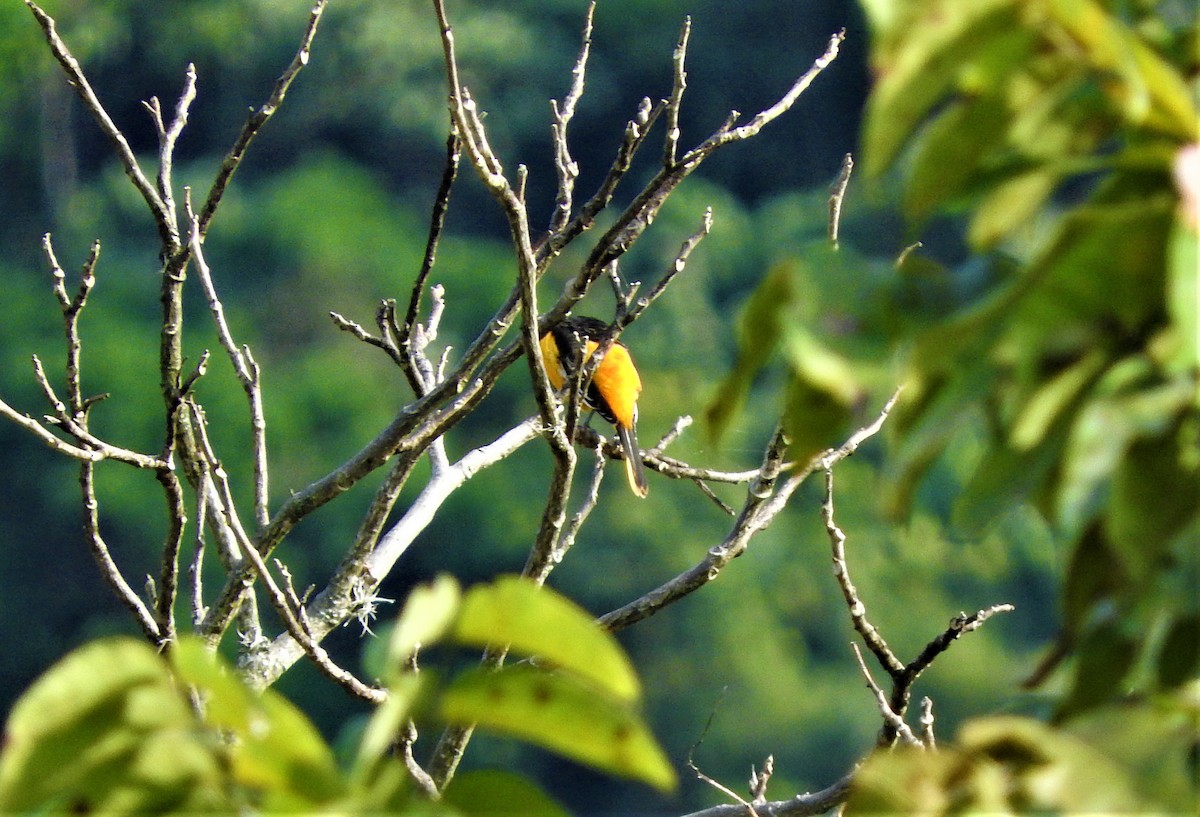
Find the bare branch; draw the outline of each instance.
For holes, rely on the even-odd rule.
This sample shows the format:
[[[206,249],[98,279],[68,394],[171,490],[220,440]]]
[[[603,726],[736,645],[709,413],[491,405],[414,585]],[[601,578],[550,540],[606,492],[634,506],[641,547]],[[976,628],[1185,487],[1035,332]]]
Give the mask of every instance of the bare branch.
[[[638,300],[633,316],[627,320],[633,320],[643,311],[661,296],[664,291],[677,275],[683,272],[692,252],[711,231],[713,220],[712,207],[707,207],[698,229],[684,241],[670,268],[649,293]]]
[[[208,523],[209,509],[207,492],[200,490],[197,494],[197,516],[195,540],[195,545],[191,562],[189,566],[191,622],[194,629],[199,627],[207,611],[203,602],[203,580],[202,573],[204,556],[206,548],[205,535],[205,527]]]
[[[934,726],[933,705],[932,701],[928,696],[921,699],[921,715],[919,721],[922,727],[921,742],[928,750],[936,750],[936,741],[934,733]]]
[[[103,577],[123,605],[131,612],[146,636],[153,643],[160,646],[163,642],[163,634],[157,621],[145,604],[127,582],[112,557],[100,531],[98,508],[94,483],[94,465],[90,462],[83,462],[80,467],[80,482],[84,512],[84,526],[90,549]]]
[[[768,755],[764,761],[761,772],[757,771],[752,767],[750,781],[750,791],[753,803],[765,803],[767,786],[774,772],[774,755]]]
[[[736,128],[724,127],[693,153],[706,149],[710,144],[724,144],[730,141],[741,140],[755,136],[765,126],[789,110],[801,95],[812,83],[837,57],[841,44],[845,38],[844,29],[831,36],[825,51],[812,65],[775,104],[757,114],[746,124]],[[692,158],[690,154],[681,161],[688,162]]]
[[[551,219],[550,232],[557,233],[568,223],[573,206],[573,189],[580,170],[571,156],[567,136],[568,125],[575,112],[576,106],[583,93],[586,67],[591,45],[593,19],[595,10],[595,0],[587,8],[582,36],[580,53],[572,70],[573,83],[561,106],[551,99],[552,123],[552,137],[554,148],[556,170],[558,177],[558,191],[555,209]]]
[[[388,514],[414,463],[398,459],[392,473],[377,494],[355,540],[354,546],[326,587],[315,595],[306,607],[313,640],[319,640],[350,618],[354,610],[351,600],[354,586],[372,590],[386,577],[422,531],[426,529],[440,507],[458,488],[477,473],[501,461],[522,446],[539,437],[541,418],[534,415],[482,447],[474,449],[430,479],[418,496],[385,534],[379,535]],[[247,657],[243,670],[255,686],[264,687],[272,683],[289,667],[305,655],[302,646],[288,633],[283,633],[266,649]],[[213,628],[215,617],[211,611],[205,628]]]
[[[741,805],[748,817],[760,817],[753,805],[731,789],[702,772],[694,761],[694,754],[704,740],[711,728],[716,712],[716,707],[714,706],[699,737],[693,745],[689,747],[686,759],[686,765],[700,780],[706,783]]]
[[[409,305],[396,343],[401,347],[406,346],[418,320],[423,291],[435,262],[437,249],[443,229],[452,187],[457,175],[461,154],[462,141],[457,127],[453,122],[446,146],[446,159],[440,185],[434,202],[424,256],[410,296]]]
[[[850,791],[852,775],[848,774],[824,789],[816,792],[800,794],[786,800],[774,801],[754,804],[755,811],[761,817],[805,817],[822,814],[846,801]],[[745,807],[739,804],[723,804],[691,813],[685,817],[746,817]]]
[[[174,224],[176,218],[173,192],[172,175],[175,145],[186,124],[190,107],[195,98],[197,76],[194,63],[189,63],[185,73],[184,88],[176,105],[174,117],[169,125],[164,122],[161,105],[157,97],[152,97],[145,105],[151,114],[159,137],[159,166],[157,182],[157,188],[165,209]]]
[[[700,562],[654,590],[598,619],[600,624],[611,630],[619,630],[644,619],[693,592],[717,577],[724,568],[747,548],[752,537],[776,515],[799,482],[795,483],[773,508],[768,502],[775,494],[776,482],[783,464],[786,442],[781,428],[777,428],[764,453],[763,463],[756,477],[747,490],[747,496],[742,509],[731,531],[720,544],[711,548]]]
[[[202,237],[206,234],[224,193],[242,161],[252,141],[282,103],[293,81],[308,62],[318,26],[327,4],[327,0],[316,0],[311,10],[307,26],[297,51],[291,62],[277,80],[269,97],[257,110],[252,110],[245,124],[221,164],[198,218],[199,233]]]
[[[914,734],[911,729],[901,716],[892,710],[883,691],[874,680],[857,644],[852,643],[851,646],[863,677],[876,700],[877,705],[884,720],[907,744],[920,747],[922,743]]]
[[[768,525],[786,505],[795,490],[818,468],[827,467],[853,453],[861,443],[879,431],[898,397],[897,391],[888,400],[875,421],[852,434],[843,445],[816,458],[805,467],[797,470],[777,485],[781,473],[788,464],[784,462],[786,443],[781,426],[777,428],[765,451],[762,465],[754,474],[742,508],[730,532],[721,544],[710,549],[699,563],[637,599],[599,618],[598,622],[611,630],[621,629],[652,615],[715,579],[731,560],[745,551],[754,535]],[[646,458],[646,465],[662,472],[663,457]],[[680,468],[681,477],[706,479],[702,473]]]
[[[127,175],[141,194],[155,219],[164,245],[178,246],[178,238],[172,218],[164,202],[142,170],[128,142],[102,105],[83,72],[81,66],[58,34],[55,21],[32,0],[24,0],[42,28],[52,52],[66,73],[70,83],[112,144]]]
[[[266,422],[262,398],[260,370],[251,353],[249,346],[238,346],[233,338],[204,253],[199,220],[192,209],[190,190],[185,190],[185,210],[189,225],[189,244],[199,278],[222,346],[247,397],[252,437],[255,510],[255,522],[260,529],[265,527],[269,520],[268,461],[266,439]]]
[[[868,620],[865,608],[850,578],[845,555],[846,536],[834,521],[833,492],[833,469],[827,467],[825,471],[826,483],[822,514],[831,543],[834,574],[849,609],[853,627],[881,664],[893,678],[904,672],[904,665],[895,655],[875,626]]]
[[[829,239],[835,250],[839,247],[840,222],[844,198],[847,190],[854,164],[852,154],[846,153],[843,159],[838,176],[830,189],[829,208]]]
[[[673,53],[674,78],[671,95],[666,107],[667,125],[664,143],[664,166],[668,168],[675,166],[677,155],[677,149],[680,137],[679,118],[683,94],[686,88],[685,60],[691,28],[691,16],[685,16],[680,35]]]
[[[184,536],[187,517],[182,487],[176,474],[172,469],[163,468],[156,471],[156,477],[163,489],[167,508],[168,529],[164,543],[159,581],[159,591],[156,600],[156,615],[159,622],[161,637],[164,642],[174,641],[176,637],[176,625],[174,607],[178,592],[179,566],[179,556]]]

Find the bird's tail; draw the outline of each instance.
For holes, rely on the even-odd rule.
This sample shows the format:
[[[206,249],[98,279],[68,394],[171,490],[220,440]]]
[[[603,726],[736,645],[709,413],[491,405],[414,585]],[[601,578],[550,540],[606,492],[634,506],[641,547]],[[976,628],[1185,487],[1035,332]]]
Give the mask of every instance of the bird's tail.
[[[648,486],[637,441],[635,429],[618,423],[617,430],[622,443],[627,478],[632,491],[640,498],[646,497],[648,492]]]

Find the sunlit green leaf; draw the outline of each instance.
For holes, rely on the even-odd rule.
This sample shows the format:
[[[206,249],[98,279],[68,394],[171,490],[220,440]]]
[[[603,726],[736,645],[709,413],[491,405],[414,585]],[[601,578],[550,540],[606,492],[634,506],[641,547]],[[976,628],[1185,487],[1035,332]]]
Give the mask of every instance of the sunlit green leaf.
[[[1078,739],[1032,719],[1008,716],[973,719],[962,726],[957,741],[958,747],[976,757],[986,757],[1004,765],[1009,779],[1005,791],[1011,804],[1026,812],[1047,809],[1078,813],[1118,812],[1135,810],[1144,803],[1134,790],[1128,773],[1104,753]]]
[[[460,591],[454,579],[446,575],[439,575],[431,584],[418,586],[412,590],[394,627],[388,649],[390,668],[393,672],[401,670],[405,663],[423,645],[438,641],[452,625],[459,608]]]
[[[788,265],[778,265],[771,270],[751,295],[739,320],[737,357],[733,368],[719,386],[716,394],[704,413],[713,438],[719,438],[739,411],[744,403],[752,381],[778,347],[786,315],[791,310],[794,299],[794,268]]]
[[[195,722],[160,656],[147,643],[120,638],[94,642],[68,655],[44,674],[15,704],[6,725],[4,751],[0,759],[0,810],[9,813],[48,810],[52,812],[75,810],[124,813],[215,808],[222,802],[218,785],[221,768],[212,744],[195,729]]]
[[[1094,350],[1046,382],[1029,398],[1012,425],[1010,440],[1016,449],[1026,451],[1041,443],[1052,425],[1062,417],[1064,412],[1070,411],[1078,405],[1081,394],[1096,378],[1108,361],[1106,354],[1099,350]]]
[[[304,809],[331,800],[341,795],[344,785],[331,750],[310,720],[289,701],[270,689],[262,694],[259,711],[251,722],[249,732],[235,749],[233,759],[233,771],[238,779],[265,790],[264,809]]]
[[[1007,36],[1016,31],[1015,0],[982,0],[970,3],[907,4],[899,14],[885,8],[891,3],[876,2],[864,4],[872,27],[873,63],[879,78],[869,101],[862,140],[867,173],[875,176],[890,164],[901,146],[937,102],[967,73],[972,60],[987,60],[993,47],[1008,51]]]
[[[462,674],[445,692],[442,703],[442,716],[453,723],[475,723],[482,727],[527,740],[604,771],[640,780],[664,791],[675,787],[675,775],[668,760],[639,716],[626,703],[609,697],[567,675],[548,672],[529,665],[517,665],[494,671],[481,669]]]
[[[836,444],[847,428],[854,407],[864,393],[853,368],[848,361],[827,348],[801,327],[790,327],[786,333],[785,351],[790,370],[784,425],[789,437],[789,456],[801,464],[807,463],[812,456]]]
[[[255,696],[227,663],[211,650],[199,638],[181,638],[169,654],[170,663],[178,678],[199,690],[203,697],[205,718],[209,723],[238,732],[248,731],[255,708]]]
[[[1120,83],[1109,90],[1131,123],[1148,125],[1184,139],[1195,138],[1197,114],[1192,95],[1178,71],[1169,66],[1101,5],[1091,0],[1051,0],[1046,6],[1053,16],[1054,22],[1068,32],[1094,69],[1120,77]]]
[[[177,673],[187,682],[195,686],[205,704],[204,717],[209,725],[235,737],[228,749],[228,764],[234,780],[265,794],[266,802],[280,808],[309,808],[340,795],[343,785],[330,749],[308,718],[287,700],[272,690],[256,692],[247,688],[228,666],[196,640],[183,640],[172,659]]]
[[[1181,219],[1176,219],[1170,238],[1167,292],[1167,306],[1175,335],[1175,352],[1171,359],[1172,368],[1183,371],[1195,370],[1200,364],[1200,248],[1200,233],[1187,227]],[[1196,403],[1200,406],[1200,389],[1198,389]]]
[[[523,778],[506,772],[490,770],[481,770],[456,775],[443,794],[443,802],[467,816],[489,817],[503,814],[527,817],[567,817],[568,812],[535,785]]]
[[[1009,716],[972,719],[963,725],[953,744],[940,741],[937,753],[910,749],[872,755],[856,774],[847,813],[996,814],[1056,813],[1061,814],[1186,813],[1193,794],[1187,781],[1187,746],[1195,736],[1194,723],[1189,730],[1184,710],[1146,704],[1105,710],[1065,730],[1027,718]]]
[[[355,761],[354,774],[357,779],[363,779],[370,774],[379,760],[384,757],[399,735],[403,722],[411,716],[414,702],[423,689],[424,681],[428,674],[403,673],[395,676],[388,688],[388,698],[374,710],[360,739],[358,754]]]
[[[1165,695],[1147,696],[1139,700],[1125,700],[1092,710],[1066,723],[1063,729],[1073,737],[1103,751],[1107,756],[1120,764],[1125,775],[1141,796],[1143,813],[1186,814],[1196,805],[1196,785],[1195,746],[1200,734],[1200,684],[1194,681],[1192,689],[1182,688]]]
[[[473,587],[464,596],[460,615],[455,625],[454,638],[462,644],[508,646],[515,652],[530,656],[583,678],[608,694],[625,701],[635,701],[640,695],[640,684],[632,666],[614,637],[596,623],[594,617],[562,596],[519,577],[505,575],[491,584]]]
[[[1024,225],[1047,200],[1059,182],[1059,175],[1051,170],[1036,169],[1015,176],[998,185],[980,202],[973,215],[969,231],[970,242],[977,247],[992,247]]]

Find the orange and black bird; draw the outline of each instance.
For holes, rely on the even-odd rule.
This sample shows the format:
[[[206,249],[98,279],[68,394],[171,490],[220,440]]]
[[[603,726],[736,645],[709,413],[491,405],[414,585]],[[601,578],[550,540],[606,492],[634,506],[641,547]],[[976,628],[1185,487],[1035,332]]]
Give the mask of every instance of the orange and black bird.
[[[627,477],[632,490],[638,497],[646,497],[648,488],[636,436],[637,407],[636,402],[642,387],[640,377],[626,346],[615,341],[604,355],[583,395],[584,405],[614,425],[622,444]],[[610,328],[601,320],[583,316],[570,316],[541,337],[540,344],[550,382],[556,390],[562,389],[564,384],[595,351]]]

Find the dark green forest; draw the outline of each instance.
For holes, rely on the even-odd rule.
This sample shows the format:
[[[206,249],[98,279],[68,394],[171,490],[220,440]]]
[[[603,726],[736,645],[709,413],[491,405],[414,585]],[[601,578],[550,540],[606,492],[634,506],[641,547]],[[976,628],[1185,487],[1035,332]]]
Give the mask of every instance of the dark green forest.
[[[162,144],[145,101],[156,98],[169,121],[194,65],[195,97],[173,153],[175,246],[54,55],[45,24],[24,0],[0,0],[0,399],[0,706],[10,719],[0,763],[0,811],[89,804],[366,811],[372,806],[443,814],[386,752],[411,704],[424,765],[451,715],[428,701],[465,689],[484,645],[504,644],[605,685],[630,668],[640,681],[635,720],[678,779],[672,788],[651,749],[625,766],[554,744],[552,728],[480,730],[467,744],[447,813],[489,814],[487,805],[580,815],[681,814],[737,802],[706,777],[778,814],[816,813],[781,801],[848,781],[849,812],[1184,813],[1196,806],[1200,734],[1200,119],[1200,42],[1191,2],[1070,0],[744,2],[599,0],[591,17],[583,0],[447,0],[460,82],[486,116],[456,110],[435,3],[274,0],[40,2],[153,185]],[[612,445],[595,507],[545,584],[616,633],[582,636],[583,658],[560,643],[578,622],[552,603],[502,595],[547,530],[547,503],[570,488],[566,518],[585,505],[597,455],[588,441],[613,429],[597,416],[576,437],[573,472],[547,430],[456,487],[370,593],[373,616],[343,614],[319,640],[331,659],[370,687],[354,695],[301,656],[277,680],[254,661],[246,612],[216,631],[200,625],[229,575],[213,521],[194,599],[189,566],[206,527],[184,441],[172,455],[187,519],[180,533],[164,505],[165,469],[64,457],[19,420],[92,452],[99,440],[155,458],[164,452],[164,390],[164,303],[169,269],[182,270],[178,373],[199,372],[177,396],[202,403],[203,426],[254,543],[271,538],[269,521],[418,406],[412,372],[359,334],[386,337],[377,309],[392,298],[402,323],[416,282],[422,322],[444,307],[428,359],[454,371],[528,272],[544,320],[572,311],[616,322],[642,376],[638,433],[648,458],[649,496],[632,496]],[[57,699],[36,679],[86,643],[99,667],[120,664],[165,700],[164,728],[198,728],[177,682],[211,692],[213,725],[241,735],[232,711],[264,706],[289,741],[248,745],[322,770],[276,780],[261,757],[233,800],[117,800],[100,782],[98,715],[71,713],[69,683],[88,683],[86,660],[61,673]],[[269,569],[310,604],[345,560],[406,455],[401,446],[262,550]],[[414,458],[379,529],[398,524],[442,468],[548,409],[528,364],[515,356],[477,402]],[[199,212],[234,143],[291,63],[299,71],[251,143],[204,228],[203,253],[234,340],[249,347],[260,373],[270,485],[260,510],[248,403],[200,283],[181,192]],[[561,184],[550,100],[566,100],[590,18],[585,80],[565,141],[577,169],[573,217],[604,183],[638,116],[648,130],[610,202],[589,228],[550,253]],[[714,556],[742,509],[787,484],[792,499],[692,593],[625,627],[621,608]],[[680,156],[776,104],[822,56],[831,57],[781,116],[711,152],[646,217],[636,196],[672,167],[671,124]],[[594,270],[579,304],[562,301],[628,212],[638,232],[616,252],[620,284],[644,297],[671,278],[645,310],[615,297],[606,266]],[[140,624],[96,566],[80,484],[93,478],[99,534],[154,622]],[[883,695],[902,681],[874,659],[915,661],[944,637],[899,710],[911,733],[886,718],[856,659],[856,643]],[[471,147],[472,127],[482,129],[529,222],[529,256]],[[86,435],[55,419],[32,357],[62,398],[74,394],[64,326],[79,331],[79,366]],[[42,763],[83,767],[68,800],[20,801],[21,780],[46,779]],[[510,326],[458,392],[524,337],[538,319],[515,306]],[[165,542],[179,543],[179,593],[160,610]],[[264,704],[205,663],[214,649],[267,694]],[[450,191],[434,263],[420,282],[438,190]],[[257,578],[262,635],[273,640],[289,626]],[[131,645],[169,617],[179,634],[156,643],[172,667]],[[444,185],[451,123],[464,140],[453,185]],[[479,609],[537,610],[528,632]],[[857,600],[887,645],[877,650],[851,612]],[[688,478],[684,466],[746,475],[737,482]],[[197,764],[195,791],[228,771]],[[29,700],[61,708],[57,733]],[[770,758],[759,792],[744,782]],[[311,25],[311,54],[292,63]],[[87,307],[63,318],[78,291]],[[856,600],[835,572],[848,567]],[[760,483],[773,455],[778,479]]]

